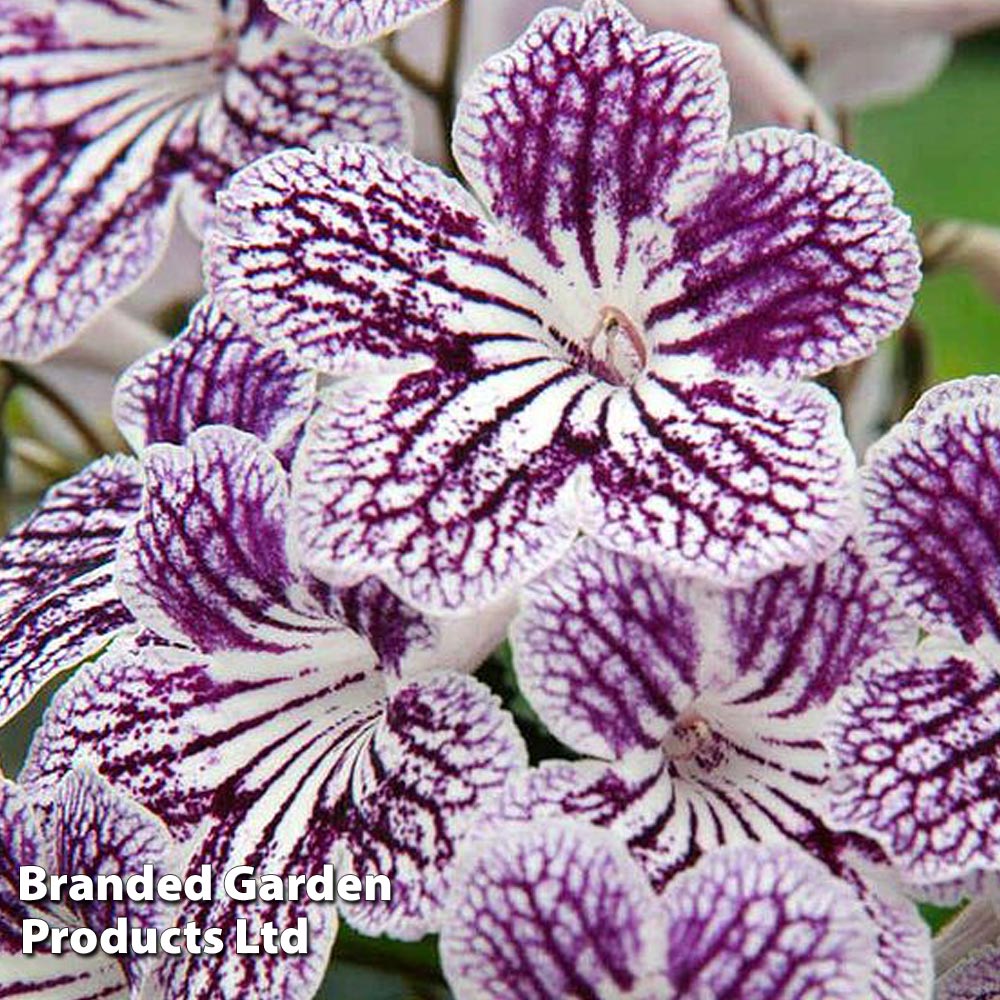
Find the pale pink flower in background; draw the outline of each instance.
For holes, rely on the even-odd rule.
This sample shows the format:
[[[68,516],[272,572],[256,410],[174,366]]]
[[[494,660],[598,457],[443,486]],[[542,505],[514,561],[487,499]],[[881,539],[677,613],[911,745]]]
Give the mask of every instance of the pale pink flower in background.
[[[731,85],[737,129],[772,124],[815,131],[827,139],[838,137],[831,112],[842,107],[853,108],[881,101],[905,97],[929,83],[946,63],[954,37],[1000,23],[1000,0],[763,0],[734,0],[746,9],[747,19],[737,16],[729,0],[631,0],[630,10],[652,30],[672,30],[718,44]],[[467,0],[459,75],[461,81],[483,60],[512,41],[540,11],[553,4],[542,0]],[[434,77],[440,73],[448,13],[447,5],[407,27],[400,37],[400,52],[414,65]],[[418,153],[428,158],[441,159],[442,142],[429,101],[416,99]],[[779,51],[766,39],[760,12],[766,9],[783,51]],[[790,63],[806,67],[803,79]],[[758,31],[747,20],[757,21]]]

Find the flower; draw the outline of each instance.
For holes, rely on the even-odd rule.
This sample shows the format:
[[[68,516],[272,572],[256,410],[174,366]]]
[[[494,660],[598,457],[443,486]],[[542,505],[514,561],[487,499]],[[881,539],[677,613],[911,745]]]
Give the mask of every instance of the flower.
[[[67,774],[44,800],[37,800],[16,784],[0,777],[0,995],[9,998],[48,996],[98,997],[121,1000],[136,994],[148,971],[148,962],[131,954],[115,958],[101,953],[81,955],[68,950],[60,955],[49,953],[42,944],[34,955],[23,955],[23,922],[28,919],[42,919],[52,928],[89,928],[99,934],[123,917],[135,928],[154,926],[163,922],[167,911],[163,903],[124,903],[22,902],[19,887],[20,866],[38,865],[51,875],[135,875],[148,863],[160,874],[173,870],[181,855],[162,822],[116,791],[87,767],[79,767]]]
[[[823,818],[829,771],[820,735],[832,700],[870,655],[904,641],[909,630],[852,545],[815,567],[784,570],[743,591],[672,578],[659,569],[583,540],[562,561],[526,588],[511,635],[519,687],[550,733],[584,760],[547,762],[509,780],[494,815],[498,821],[531,822],[569,816],[611,829],[628,847],[658,892],[705,854],[750,841],[791,845],[806,849],[853,884],[881,928],[880,967],[890,970],[871,995],[883,1000],[925,997],[930,974],[925,928],[892,879],[873,844],[834,835]]]
[[[508,826],[467,853],[441,937],[442,965],[456,1000],[554,1000],[566,997],[634,997],[638,1000],[727,997],[736,1000],[780,1000],[821,995],[826,1000],[850,1000],[872,996],[877,930],[849,887],[807,855],[792,847],[749,845],[715,851],[671,883],[663,897],[654,896],[641,869],[612,836],[582,823]]]
[[[132,616],[121,602],[112,580],[113,561],[122,531],[139,512],[142,488],[141,466],[133,457],[119,455],[98,459],[78,475],[52,488],[32,513],[0,543],[0,720],[8,719],[30,701],[49,679],[103,648],[114,633],[132,622]],[[314,404],[316,376],[292,363],[275,349],[262,346],[206,301],[194,309],[188,329],[170,345],[131,366],[119,383],[114,406],[118,428],[139,455],[154,442],[183,443],[199,426],[221,423],[256,435],[271,448],[287,456]]]
[[[343,904],[342,916],[365,933],[417,938],[437,928],[457,847],[508,776],[528,763],[524,745],[512,719],[486,687],[464,674],[496,643],[510,617],[503,608],[469,621],[439,622],[414,614],[377,583],[336,595],[302,571],[287,541],[287,472],[259,439],[230,427],[209,425],[194,432],[184,446],[154,444],[143,452],[144,486],[141,512],[120,537],[115,572],[117,590],[141,631],[120,636],[101,658],[84,666],[56,695],[22,777],[28,788],[45,788],[84,751],[103,776],[161,817],[183,838],[207,830],[195,849],[190,869],[207,863],[217,872],[248,863],[264,874],[303,874],[332,862],[340,873],[385,874],[391,881],[391,900]],[[305,902],[241,907],[229,897],[190,907],[181,917],[233,934],[238,916],[285,925],[306,914],[312,923],[310,955],[285,962],[254,962],[231,947],[218,956],[191,956],[162,965],[157,974],[166,993],[191,997],[312,994],[325,970],[339,921],[334,908]]]
[[[99,0],[7,0],[0,9],[0,156],[0,355],[29,361],[49,356],[74,339],[91,318],[134,289],[153,270],[167,243],[176,207],[196,234],[204,231],[215,192],[235,168],[274,148],[340,139],[398,142],[406,133],[396,84],[375,57],[364,51],[330,52],[265,13],[257,0],[189,0],[168,4],[131,0],[110,5]]]
[[[863,473],[867,516],[863,545],[882,583],[929,636],[914,649],[886,651],[845,692],[828,735],[834,778],[831,819],[839,828],[855,830],[877,841],[913,881],[932,886],[1000,870],[1000,578],[997,535],[1000,524],[1000,377],[976,378],[942,384],[926,393],[910,415],[870,450]]]
[[[879,174],[811,136],[766,130],[727,141],[726,88],[714,48],[673,35],[646,36],[616,3],[590,1],[578,15],[559,9],[543,14],[515,47],[486,64],[464,94],[455,131],[456,154],[470,183],[493,211],[490,219],[463,187],[403,154],[359,145],[274,154],[241,172],[222,195],[207,252],[208,280],[222,307],[263,338],[325,373],[358,376],[333,389],[311,423],[295,466],[295,515],[303,555],[312,572],[339,587],[376,574],[410,604],[432,613],[459,613],[512,591],[561,555],[581,529],[607,547],[650,559],[672,570],[738,583],[827,554],[840,544],[856,515],[853,460],[832,397],[802,379],[868,353],[906,316],[918,278],[917,251],[908,225]]]

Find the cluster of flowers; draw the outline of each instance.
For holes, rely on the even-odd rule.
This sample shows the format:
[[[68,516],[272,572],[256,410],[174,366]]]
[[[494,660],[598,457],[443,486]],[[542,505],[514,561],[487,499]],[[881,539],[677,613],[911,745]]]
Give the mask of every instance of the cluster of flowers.
[[[0,546],[0,719],[14,716],[56,675],[78,667],[52,700],[18,782],[0,783],[0,995],[310,998],[320,986],[340,924],[409,941],[438,932],[444,971],[457,1000],[578,997],[928,1000],[935,986],[928,932],[911,900],[996,893],[1000,840],[1000,379],[974,379],[936,389],[857,466],[835,397],[810,379],[868,355],[906,319],[920,278],[917,244],[883,177],[817,136],[770,127],[731,137],[728,91],[717,48],[675,33],[649,33],[613,0],[543,11],[515,43],[475,70],[458,103],[452,144],[465,184],[399,150],[409,132],[398,82],[364,43],[438,3],[277,0],[277,13],[340,47],[315,42],[255,0],[0,0],[0,318],[4,356],[35,360],[68,343],[157,266],[177,210],[205,242],[208,291],[182,336],[128,370],[115,392],[115,420],[135,455],[103,458],[55,489]],[[18,865],[68,872],[137,870],[150,861],[192,870],[248,864],[278,876],[320,869],[390,875],[391,903],[209,902],[124,913],[138,923],[311,922],[311,953],[263,960],[227,951],[162,959],[21,955]],[[519,689],[566,754],[532,765],[516,718],[472,671],[509,634]],[[1000,989],[1000,949],[960,966],[939,989],[946,1000],[970,1000]],[[106,926],[122,915],[111,906],[41,911],[62,926]]]

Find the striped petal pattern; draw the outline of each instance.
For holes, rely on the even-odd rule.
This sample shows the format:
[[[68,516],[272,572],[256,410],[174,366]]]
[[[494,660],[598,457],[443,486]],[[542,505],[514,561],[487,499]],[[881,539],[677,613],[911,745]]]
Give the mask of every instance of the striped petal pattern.
[[[152,271],[166,245],[177,205],[197,232],[208,220],[213,194],[235,169],[276,147],[338,140],[400,141],[405,132],[397,86],[373,56],[364,52],[332,53],[269,17],[256,3],[212,0],[75,0],[69,3],[18,1],[0,13],[0,84],[9,95],[0,108],[4,212],[0,225],[0,354],[29,361],[48,356],[71,341],[89,319],[127,293]]]

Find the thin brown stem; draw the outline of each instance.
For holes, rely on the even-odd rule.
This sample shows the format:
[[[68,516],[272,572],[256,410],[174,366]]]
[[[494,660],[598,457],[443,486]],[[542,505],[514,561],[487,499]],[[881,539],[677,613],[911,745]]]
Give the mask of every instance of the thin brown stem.
[[[450,0],[447,6],[447,20],[444,63],[440,79],[436,80],[416,67],[399,52],[395,35],[388,37],[383,48],[384,57],[392,69],[411,87],[434,104],[441,131],[446,164],[453,174],[458,174],[458,168],[451,147],[451,132],[458,102],[458,79],[465,8],[465,0]]]
[[[106,449],[100,437],[77,410],[53,388],[26,369],[14,363],[6,362],[5,367],[16,383],[46,401],[75,432],[88,449],[96,456],[104,453]]]
[[[399,52],[395,35],[391,35],[386,41],[383,50],[383,56],[393,71],[406,83],[421,94],[432,100],[436,100],[439,86],[438,82],[414,66]]]

